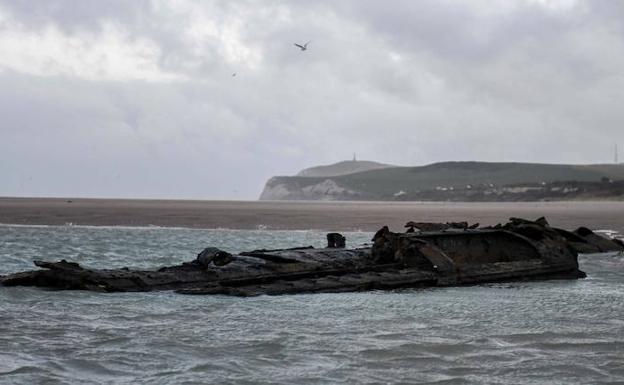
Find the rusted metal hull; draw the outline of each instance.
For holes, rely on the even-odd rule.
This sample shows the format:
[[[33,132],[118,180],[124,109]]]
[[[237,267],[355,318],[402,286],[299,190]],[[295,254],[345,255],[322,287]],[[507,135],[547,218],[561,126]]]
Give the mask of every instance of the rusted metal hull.
[[[107,292],[174,290],[183,294],[219,294],[243,296],[378,290],[477,284],[490,282],[551,279],[574,279],[586,276],[578,267],[577,250],[592,248],[592,233],[584,236],[552,228],[544,221],[530,221],[513,219],[507,225],[484,229],[450,228],[440,231],[392,233],[385,227],[375,235],[373,247],[356,249],[327,248],[323,249],[302,248],[279,250],[261,250],[233,255],[211,247],[203,251],[194,261],[153,271],[122,269],[87,269],[70,262],[34,262],[41,269],[0,277],[0,284],[7,286],[35,286],[56,289],[87,290]],[[618,243],[607,244],[616,249]],[[608,246],[601,240],[602,247]]]

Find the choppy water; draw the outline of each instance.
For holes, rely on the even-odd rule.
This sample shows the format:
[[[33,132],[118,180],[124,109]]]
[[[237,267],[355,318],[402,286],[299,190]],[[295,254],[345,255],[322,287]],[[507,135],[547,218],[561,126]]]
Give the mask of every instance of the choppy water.
[[[589,277],[585,280],[498,284],[459,288],[245,298],[218,296],[182,296],[170,292],[107,294],[70,291],[46,291],[29,288],[0,288],[0,383],[230,383],[234,384],[279,383],[358,383],[517,384],[624,383],[624,256],[611,254],[584,256],[579,261]],[[33,259],[67,259],[95,267],[123,266],[156,267],[192,259],[205,246],[212,245],[232,251],[305,245],[323,246],[325,234],[313,231],[250,231],[131,228],[45,227],[0,226],[0,274],[31,268]],[[368,241],[370,233],[348,233],[351,246]]]

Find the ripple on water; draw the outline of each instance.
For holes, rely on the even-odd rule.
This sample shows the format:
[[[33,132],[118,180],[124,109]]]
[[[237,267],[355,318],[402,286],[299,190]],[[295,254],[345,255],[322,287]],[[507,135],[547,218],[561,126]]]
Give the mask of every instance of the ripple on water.
[[[0,383],[180,383],[187,382],[251,384],[332,383],[430,383],[447,384],[484,383],[515,384],[624,382],[624,310],[623,270],[624,256],[611,255],[581,256],[580,263],[590,276],[587,280],[500,284],[457,288],[248,298],[181,296],[170,292],[109,294],[12,288],[0,288]],[[233,251],[265,247],[322,246],[325,234],[317,231],[294,232],[167,229],[153,228],[16,227],[0,226],[0,246],[1,274],[31,268],[33,259],[68,259],[96,267],[136,266],[150,268],[191,259],[203,246],[214,245]],[[354,233],[347,236],[354,244],[369,241],[370,233]]]

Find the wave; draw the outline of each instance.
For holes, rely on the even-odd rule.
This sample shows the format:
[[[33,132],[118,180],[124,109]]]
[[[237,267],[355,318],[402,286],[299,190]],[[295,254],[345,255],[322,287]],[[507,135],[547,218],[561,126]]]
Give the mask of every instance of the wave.
[[[284,229],[273,229],[268,226],[260,224],[254,228],[246,229],[221,227],[211,228],[200,228],[194,227],[172,226],[146,225],[137,226],[125,225],[82,225],[69,222],[62,225],[23,224],[4,223],[0,223],[0,227],[19,228],[51,228],[56,229],[63,228],[96,229],[94,230],[105,229],[109,230],[114,229],[141,230],[157,230],[202,231],[217,231],[240,232],[271,232],[294,233],[326,233],[328,230],[320,229],[298,229],[294,230]],[[359,233],[364,232],[360,229],[345,231],[342,233]]]

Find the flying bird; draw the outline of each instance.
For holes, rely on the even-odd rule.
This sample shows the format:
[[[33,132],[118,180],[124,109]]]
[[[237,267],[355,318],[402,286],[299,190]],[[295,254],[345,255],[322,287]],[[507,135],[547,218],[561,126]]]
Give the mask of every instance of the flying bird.
[[[312,41],[309,41],[304,44],[303,45],[295,43],[294,45],[299,48],[300,48],[301,52],[302,51],[308,50],[307,49],[308,44]]]

